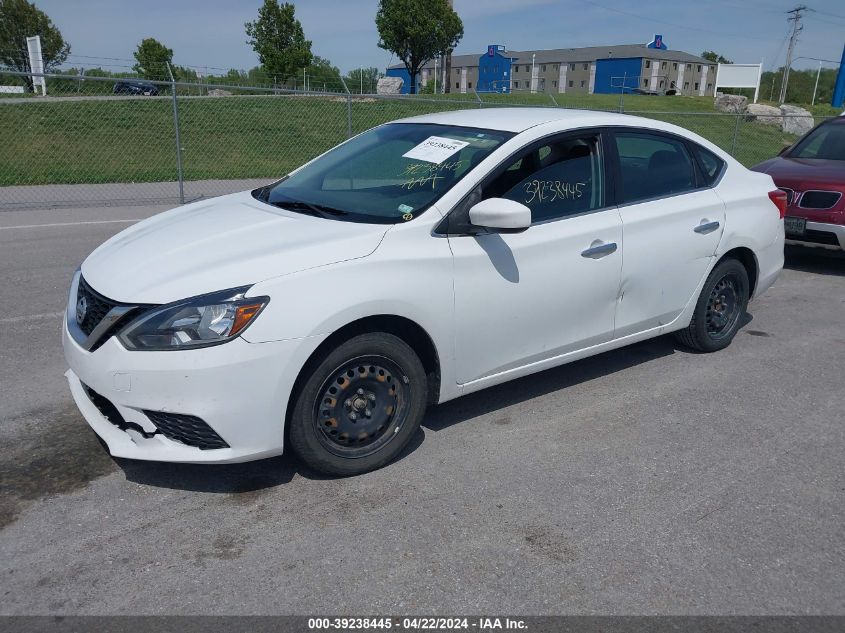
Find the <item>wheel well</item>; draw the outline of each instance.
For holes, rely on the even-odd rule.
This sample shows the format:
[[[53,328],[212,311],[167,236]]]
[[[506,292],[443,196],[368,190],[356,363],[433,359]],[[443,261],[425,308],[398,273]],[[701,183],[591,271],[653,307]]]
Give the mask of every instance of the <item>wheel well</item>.
[[[288,403],[285,421],[285,433],[287,437],[288,422],[294,405],[293,394],[297,392],[312,370],[328,350],[334,349],[344,342],[360,334],[379,332],[389,333],[403,340],[417,353],[428,377],[428,404],[435,404],[439,398],[441,373],[438,354],[432,339],[424,329],[412,320],[394,315],[374,315],[351,322],[332,333],[311,355],[300,371],[294,384]]]
[[[755,255],[749,248],[743,247],[738,247],[729,251],[722,256],[719,262],[729,259],[736,259],[744,266],[748,275],[750,287],[749,288],[749,297],[753,297],[757,282],[759,269]]]

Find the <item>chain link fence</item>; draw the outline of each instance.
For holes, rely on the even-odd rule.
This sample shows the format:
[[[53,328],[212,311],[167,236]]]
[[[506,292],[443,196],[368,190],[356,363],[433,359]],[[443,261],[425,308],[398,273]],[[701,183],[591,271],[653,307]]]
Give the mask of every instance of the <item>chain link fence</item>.
[[[44,74],[48,87],[47,96],[0,91],[0,208],[66,206],[70,205],[176,203],[242,190],[274,180],[353,135],[380,124],[403,117],[450,110],[521,105],[561,106],[553,95],[540,95],[542,102],[521,103],[520,95],[490,95],[390,96],[296,91],[274,87],[152,81]],[[796,140],[798,135],[783,131],[785,120],[764,122],[742,114],[649,111],[623,108],[621,102],[601,109],[628,112],[677,124],[711,140],[749,167],[775,155]],[[821,119],[804,117],[805,128]]]

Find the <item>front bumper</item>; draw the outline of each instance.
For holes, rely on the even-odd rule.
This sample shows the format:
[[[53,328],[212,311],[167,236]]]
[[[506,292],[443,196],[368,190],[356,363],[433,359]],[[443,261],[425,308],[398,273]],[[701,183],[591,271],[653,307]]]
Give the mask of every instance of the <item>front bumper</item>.
[[[156,352],[128,351],[113,337],[93,352],[86,351],[69,334],[67,318],[63,328],[63,349],[70,368],[66,374],[73,398],[88,423],[107,445],[112,456],[145,460],[193,463],[226,463],[247,461],[282,454],[286,408],[291,390],[301,367],[324,338],[319,337],[253,344],[239,338],[222,345],[192,350]],[[181,414],[201,418],[229,447],[206,450],[165,437],[146,414],[144,410]],[[92,400],[85,386],[109,401],[130,428],[121,429],[104,415]]]
[[[804,236],[786,235],[786,244],[795,245],[832,250],[845,250],[845,225],[807,221]]]

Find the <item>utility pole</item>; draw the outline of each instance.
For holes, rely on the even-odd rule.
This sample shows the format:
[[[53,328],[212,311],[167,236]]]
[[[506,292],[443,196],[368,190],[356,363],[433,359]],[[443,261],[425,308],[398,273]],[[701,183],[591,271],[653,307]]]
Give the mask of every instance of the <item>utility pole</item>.
[[[445,54],[442,66],[443,72],[443,77],[442,84],[444,93],[450,93],[451,75],[452,52],[450,48]],[[448,0],[449,7],[454,9],[454,4],[453,0]]]
[[[785,102],[792,59],[795,47],[797,43],[798,35],[803,29],[800,23],[804,12],[809,11],[808,6],[801,5],[787,12],[790,16],[787,20],[793,22],[793,28],[791,33],[780,93],[779,102],[781,105]]]

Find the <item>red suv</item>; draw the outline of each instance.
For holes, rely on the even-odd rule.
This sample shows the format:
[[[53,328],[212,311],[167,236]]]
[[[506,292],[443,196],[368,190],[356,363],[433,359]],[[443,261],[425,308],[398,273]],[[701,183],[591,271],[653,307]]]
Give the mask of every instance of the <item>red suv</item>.
[[[845,115],[820,123],[793,145],[787,148],[777,157],[756,165],[753,170],[769,174],[779,188],[786,192],[788,205],[785,220],[786,243],[845,251]]]

